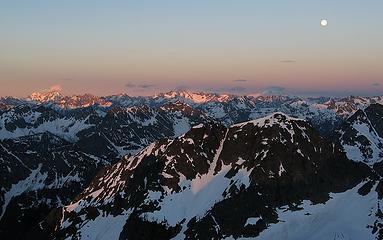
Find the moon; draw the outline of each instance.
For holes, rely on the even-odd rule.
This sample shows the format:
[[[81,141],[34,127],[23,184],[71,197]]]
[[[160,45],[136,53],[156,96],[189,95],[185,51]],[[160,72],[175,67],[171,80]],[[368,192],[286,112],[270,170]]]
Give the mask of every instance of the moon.
[[[326,19],[322,19],[320,23],[321,26],[324,27],[328,25],[328,21]]]

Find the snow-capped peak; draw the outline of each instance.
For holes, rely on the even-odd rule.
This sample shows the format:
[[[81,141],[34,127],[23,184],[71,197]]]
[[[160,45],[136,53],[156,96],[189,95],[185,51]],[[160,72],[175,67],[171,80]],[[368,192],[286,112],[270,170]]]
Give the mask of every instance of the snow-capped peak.
[[[69,109],[82,108],[97,105],[105,107],[108,107],[112,105],[112,103],[104,98],[99,97],[88,93],[81,95],[63,96],[59,90],[61,89],[51,89],[47,90],[44,90],[40,92],[34,92],[26,99],[32,101],[39,103],[52,103],[59,107]]]
[[[383,154],[383,142],[382,133],[379,126],[382,118],[383,106],[378,104],[373,104],[363,110],[359,109],[350,117],[343,124],[340,130],[337,131],[340,142],[349,159],[356,161],[361,161],[371,166],[382,160]]]
[[[27,98],[33,101],[40,102],[52,102],[59,101],[63,97],[61,93],[59,91],[55,90],[45,90],[41,92],[34,92]]]
[[[250,121],[245,122],[233,125],[235,126],[233,127],[240,127],[246,125],[250,123],[254,125],[254,126],[265,127],[273,126],[273,125],[287,122],[296,121],[305,121],[305,120],[289,116],[282,112],[276,112],[267,116]]]
[[[182,98],[183,99],[191,101],[193,103],[205,103],[214,101],[217,102],[225,102],[230,99],[231,95],[225,94],[208,93],[200,92],[179,91],[169,91],[171,92],[164,93],[157,95],[154,96],[154,98],[178,99]]]

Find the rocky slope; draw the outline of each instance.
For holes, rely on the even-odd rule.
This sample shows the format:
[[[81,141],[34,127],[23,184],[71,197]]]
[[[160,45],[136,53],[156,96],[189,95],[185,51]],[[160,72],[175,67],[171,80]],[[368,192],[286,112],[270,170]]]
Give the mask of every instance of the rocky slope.
[[[284,212],[291,214],[300,209],[301,204],[315,204],[329,202],[330,194],[352,189],[364,180],[371,179],[370,185],[359,189],[363,189],[353,197],[370,194],[377,177],[366,165],[348,160],[343,152],[333,144],[322,138],[308,122],[290,117],[281,113],[276,113],[264,118],[227,127],[213,123],[195,126],[186,134],[174,139],[165,139],[152,144],[134,156],[125,158],[116,164],[100,172],[89,185],[71,204],[52,212],[45,223],[35,230],[35,234],[47,234],[47,229],[55,230],[52,235],[58,238],[96,239],[94,238],[121,239],[196,239],[205,238],[214,239],[248,237],[254,237],[281,223],[281,218]],[[370,229],[368,233],[370,238],[377,234],[377,230]],[[353,226],[359,229],[366,229],[365,225]],[[377,198],[374,204],[378,204]]]
[[[338,131],[336,136],[339,140],[349,159],[356,161],[362,161],[372,166],[383,159],[383,105],[377,104],[373,104],[365,109],[359,110],[346,120],[346,121]]]
[[[53,207],[60,206],[67,203],[75,196],[86,186],[97,171],[111,163],[106,160],[93,155],[86,154],[69,142],[50,133],[43,133],[14,139],[0,140],[0,174],[1,178],[0,185],[0,239],[17,239],[24,238],[29,229],[43,219]]]

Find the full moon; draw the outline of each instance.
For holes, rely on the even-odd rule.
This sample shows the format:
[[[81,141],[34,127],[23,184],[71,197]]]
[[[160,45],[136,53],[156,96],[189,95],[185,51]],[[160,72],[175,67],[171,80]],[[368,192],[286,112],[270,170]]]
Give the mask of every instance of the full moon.
[[[323,26],[324,27],[328,25],[328,21],[326,19],[322,19],[320,23],[322,27]]]

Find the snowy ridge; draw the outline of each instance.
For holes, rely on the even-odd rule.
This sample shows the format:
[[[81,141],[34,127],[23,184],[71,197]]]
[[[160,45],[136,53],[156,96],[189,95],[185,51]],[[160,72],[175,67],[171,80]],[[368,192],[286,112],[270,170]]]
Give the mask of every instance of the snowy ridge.
[[[70,141],[77,141],[77,133],[92,126],[89,120],[90,116],[87,116],[83,118],[77,118],[73,116],[65,116],[57,114],[56,116],[47,116],[47,113],[50,114],[48,109],[33,109],[35,108],[21,106],[9,110],[0,115],[0,139],[14,139],[26,136],[47,132],[54,134]]]
[[[379,127],[379,123],[381,116],[377,115],[379,110],[377,109],[382,109],[383,107],[382,105],[372,105],[364,110],[359,110],[352,116],[346,121],[342,128],[338,131],[340,142],[349,159],[356,161],[364,162],[371,166],[383,159],[383,138],[381,137],[381,133],[377,133],[376,127]]]
[[[379,238],[378,233],[371,234],[371,229],[376,218],[375,215],[379,210],[379,203],[381,206],[381,200],[379,200],[377,192],[372,191],[365,196],[358,195],[358,190],[364,183],[362,183],[352,189],[342,193],[331,193],[331,199],[325,204],[314,204],[310,201],[306,200],[297,206],[298,210],[294,211],[288,211],[289,206],[284,206],[277,209],[280,222],[276,224],[272,224],[255,239],[264,240],[273,240],[284,239],[288,240],[299,239],[310,239],[314,240],[331,239],[339,240],[358,239],[374,240]],[[248,219],[248,222],[255,224],[260,218],[254,219]],[[225,238],[225,240],[233,240],[233,236]],[[243,240],[251,238],[249,238],[237,238]]]
[[[210,102],[224,102],[234,97],[231,95],[226,94],[222,94],[206,93],[200,92],[194,93],[196,92],[182,91],[171,91],[166,93],[155,95],[153,96],[154,98],[160,100],[161,98],[168,99],[181,99],[185,100],[190,103],[194,103],[198,104]]]
[[[252,124],[255,126],[262,127],[266,127],[264,128],[270,127],[276,124],[280,124],[286,121],[304,121],[303,119],[295,118],[289,116],[281,112],[276,112],[272,114],[261,118],[246,122],[233,125],[233,127],[242,127],[248,124]]]

